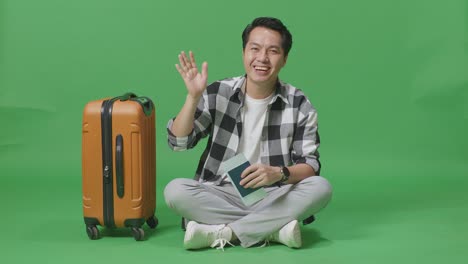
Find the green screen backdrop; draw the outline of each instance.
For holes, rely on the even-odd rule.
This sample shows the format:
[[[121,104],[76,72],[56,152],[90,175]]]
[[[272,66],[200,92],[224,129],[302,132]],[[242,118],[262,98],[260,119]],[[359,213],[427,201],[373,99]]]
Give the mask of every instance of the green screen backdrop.
[[[238,262],[301,263],[463,263],[468,257],[468,191],[468,6],[466,0],[414,0],[246,1],[89,0],[73,1],[45,0],[1,0],[0,5],[0,197],[1,212],[0,258],[3,263],[166,263],[172,261],[196,263]],[[257,16],[272,16],[280,18],[292,32],[294,43],[287,63],[279,78],[303,90],[318,110],[321,139],[322,175],[330,180],[334,188],[334,198],[313,224],[302,227],[304,247],[296,251],[280,245],[261,248],[227,248],[224,254],[215,250],[187,251],[182,248],[183,234],[179,226],[180,218],[167,209],[163,199],[163,187],[174,177],[192,177],[206,141],[190,152],[172,152],[167,145],[166,123],[177,113],[185,98],[186,90],[174,66],[179,52],[193,50],[199,63],[209,61],[209,82],[243,74],[241,36],[243,28]],[[161,223],[155,231],[146,229],[148,240],[136,243],[127,230],[102,230],[104,238],[90,242],[85,232],[81,203],[81,122],[84,105],[89,101],[122,94],[129,91],[153,98],[157,114],[157,216]]]

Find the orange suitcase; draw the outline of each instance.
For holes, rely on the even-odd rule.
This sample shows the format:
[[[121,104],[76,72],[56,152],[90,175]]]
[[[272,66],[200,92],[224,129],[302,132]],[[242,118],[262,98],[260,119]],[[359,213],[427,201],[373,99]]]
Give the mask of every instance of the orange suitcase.
[[[83,210],[87,233],[90,239],[99,239],[99,230],[96,225],[112,228],[129,227],[136,241],[144,240],[144,232],[142,227],[145,222],[152,228],[157,227],[158,221],[155,216],[156,198],[155,111],[153,102],[148,97],[138,97],[134,94],[129,93],[122,96],[89,102],[85,107],[83,114],[82,133],[82,172]]]

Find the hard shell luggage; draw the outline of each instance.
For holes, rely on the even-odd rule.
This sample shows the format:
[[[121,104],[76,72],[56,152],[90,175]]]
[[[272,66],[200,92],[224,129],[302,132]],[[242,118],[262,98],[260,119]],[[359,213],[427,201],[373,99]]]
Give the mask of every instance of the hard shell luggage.
[[[110,228],[129,227],[136,241],[144,240],[144,231],[142,227],[145,222],[152,228],[157,227],[158,221],[155,216],[156,200],[155,110],[153,102],[148,97],[139,97],[131,93],[118,97],[110,98],[89,102],[85,107],[83,114],[82,133],[82,172],[83,210],[87,233],[90,239],[99,239],[99,232],[98,225]]]

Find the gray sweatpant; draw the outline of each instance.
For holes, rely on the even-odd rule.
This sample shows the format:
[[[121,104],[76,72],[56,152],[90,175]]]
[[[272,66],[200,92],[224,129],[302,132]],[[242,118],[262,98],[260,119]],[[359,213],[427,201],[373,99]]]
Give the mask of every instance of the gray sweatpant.
[[[262,241],[267,237],[294,219],[301,221],[306,218],[317,213],[321,209],[325,207],[331,198],[332,190],[331,186],[327,180],[320,176],[311,176],[296,184],[290,184],[279,187],[265,187],[268,195],[260,201],[250,206],[245,206],[242,202],[231,183],[225,184],[221,186],[204,184],[191,179],[181,178],[172,180],[165,188],[164,194],[167,205],[180,216],[203,224],[227,224],[233,231],[240,241],[242,247],[249,247]]]

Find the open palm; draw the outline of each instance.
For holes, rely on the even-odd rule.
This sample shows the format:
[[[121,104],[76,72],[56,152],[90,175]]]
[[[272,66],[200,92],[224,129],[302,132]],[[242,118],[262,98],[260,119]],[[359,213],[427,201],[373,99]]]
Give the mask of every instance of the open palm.
[[[190,58],[189,59],[183,50],[178,56],[180,64],[176,64],[177,69],[183,79],[187,89],[190,96],[194,98],[199,98],[203,93],[206,88],[207,83],[208,71],[208,65],[206,61],[202,65],[202,71],[199,73],[192,50],[189,53]]]

